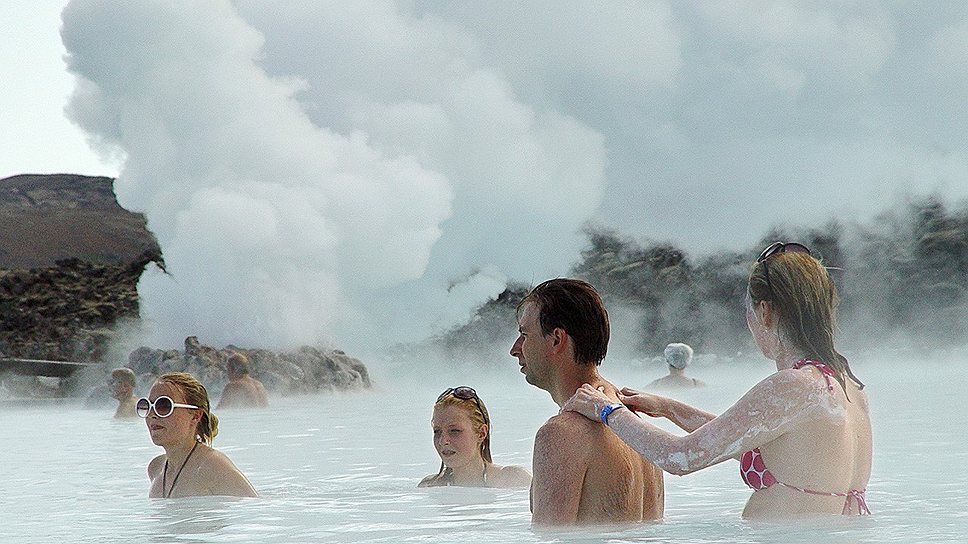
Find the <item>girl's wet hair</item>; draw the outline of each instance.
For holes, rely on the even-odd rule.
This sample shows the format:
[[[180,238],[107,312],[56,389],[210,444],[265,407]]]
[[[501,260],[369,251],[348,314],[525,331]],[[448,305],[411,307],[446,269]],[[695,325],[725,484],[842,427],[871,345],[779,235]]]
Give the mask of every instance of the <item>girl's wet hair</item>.
[[[471,419],[473,428],[478,429],[483,425],[487,425],[487,431],[481,446],[480,452],[485,465],[493,463],[490,446],[490,419],[485,404],[479,397],[466,399],[460,398],[451,393],[442,396],[434,405],[434,409],[440,406],[458,406],[466,412]],[[447,467],[442,460],[438,474],[422,482],[420,487],[429,487],[450,485],[453,480],[453,470]]]
[[[155,382],[168,384],[178,388],[185,397],[185,402],[199,407],[202,414],[196,428],[196,437],[201,442],[210,445],[218,433],[218,418],[211,413],[209,397],[205,386],[189,373],[177,372],[162,374]]]
[[[769,301],[776,316],[780,340],[792,343],[805,357],[823,362],[835,372],[835,377],[846,392],[845,375],[863,389],[863,383],[852,373],[847,359],[834,348],[834,335],[839,297],[837,290],[827,270],[817,259],[806,253],[796,252],[786,252],[776,254],[754,264],[749,277],[748,290],[749,301],[754,305],[762,301]]]

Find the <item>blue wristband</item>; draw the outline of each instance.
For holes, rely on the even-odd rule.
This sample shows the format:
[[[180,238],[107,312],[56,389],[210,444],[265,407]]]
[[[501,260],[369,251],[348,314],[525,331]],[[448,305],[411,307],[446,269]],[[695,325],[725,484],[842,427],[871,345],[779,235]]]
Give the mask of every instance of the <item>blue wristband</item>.
[[[618,409],[625,408],[624,404],[618,403],[613,403],[605,406],[601,409],[600,416],[601,421],[604,425],[608,426],[608,418],[611,413]]]

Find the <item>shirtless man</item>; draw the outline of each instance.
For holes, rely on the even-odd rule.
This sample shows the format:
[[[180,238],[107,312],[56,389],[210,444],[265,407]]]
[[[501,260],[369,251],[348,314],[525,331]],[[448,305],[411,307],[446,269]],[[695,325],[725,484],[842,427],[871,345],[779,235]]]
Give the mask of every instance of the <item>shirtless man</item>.
[[[635,452],[607,427],[570,412],[564,412],[549,419],[537,432],[534,445],[531,508],[535,525],[549,525],[634,522],[662,519],[664,508],[663,473]],[[591,384],[617,402],[617,388],[599,375],[597,368],[605,356],[609,337],[608,316],[600,297],[591,285],[581,280],[553,279],[538,285],[520,303],[517,310],[519,334],[509,353],[518,359],[522,372],[529,383],[548,392],[560,407],[584,383]]]
[[[250,376],[248,359],[244,354],[236,353],[229,357],[227,364],[227,371],[230,382],[224,388],[216,410],[227,408],[243,407],[241,408],[258,407],[263,408],[268,407],[268,397],[264,386],[260,381]]]
[[[115,419],[133,418],[137,416],[135,406],[138,399],[133,395],[136,384],[136,377],[134,373],[131,369],[124,367],[113,369],[108,385],[111,389],[111,396],[120,402],[114,416]]]

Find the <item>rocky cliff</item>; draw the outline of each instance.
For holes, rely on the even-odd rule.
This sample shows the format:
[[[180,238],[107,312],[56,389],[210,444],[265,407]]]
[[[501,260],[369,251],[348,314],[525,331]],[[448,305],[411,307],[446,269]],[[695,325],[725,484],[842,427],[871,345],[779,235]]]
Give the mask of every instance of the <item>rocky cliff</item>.
[[[145,267],[154,262],[164,268],[161,251],[143,216],[120,208],[114,196],[112,178],[71,175],[23,175],[0,180],[0,357],[103,363],[90,368],[66,384],[100,381],[114,363],[105,360],[113,338],[123,323],[139,319],[137,283]],[[232,352],[247,353],[253,365],[252,374],[276,391],[290,393],[366,388],[371,385],[365,365],[338,350],[323,350],[307,345],[293,352],[279,353],[233,346],[217,349],[201,345],[196,337],[187,338],[184,352],[143,347],[132,353],[127,364],[146,380],[166,371],[190,371],[210,387],[225,384],[225,362]],[[21,395],[35,396],[33,384],[27,384]],[[64,390],[36,395],[66,394]]]
[[[56,261],[75,258],[97,265],[127,264],[136,261],[145,253],[160,255],[158,243],[148,230],[144,216],[124,209],[115,200],[112,178],[61,174],[48,175],[21,175],[0,180],[0,269],[27,269],[55,266]]]
[[[112,178],[57,174],[53,175],[21,175],[0,180],[0,354],[10,357],[88,362],[100,360],[108,346],[114,328],[121,320],[138,318],[137,282],[145,266],[152,261],[161,263],[161,252],[142,215],[123,209],[115,200]]]

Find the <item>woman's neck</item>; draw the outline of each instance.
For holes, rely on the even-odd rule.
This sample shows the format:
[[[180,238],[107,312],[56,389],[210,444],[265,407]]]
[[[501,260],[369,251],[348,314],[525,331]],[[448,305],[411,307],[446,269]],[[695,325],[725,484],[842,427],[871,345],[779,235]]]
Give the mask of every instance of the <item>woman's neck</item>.
[[[193,436],[190,440],[181,441],[176,444],[166,445],[164,447],[168,461],[171,463],[182,463],[199,441]]]
[[[776,355],[774,359],[778,370],[783,370],[793,368],[796,363],[804,358],[804,355],[798,350],[789,350],[781,347]]]
[[[480,486],[486,484],[486,478],[485,474],[486,468],[486,462],[480,457],[477,462],[471,463],[458,468],[452,468],[453,473],[452,480],[453,485],[464,486]]]
[[[557,386],[554,390],[549,390],[554,401],[561,407],[568,399],[570,399],[581,386],[586,383],[600,390],[604,388],[611,390],[610,384],[603,379],[599,374],[596,366],[592,364],[588,364],[584,365],[576,363],[572,363],[572,371],[562,374],[559,378]],[[606,391],[607,394],[612,391]]]

